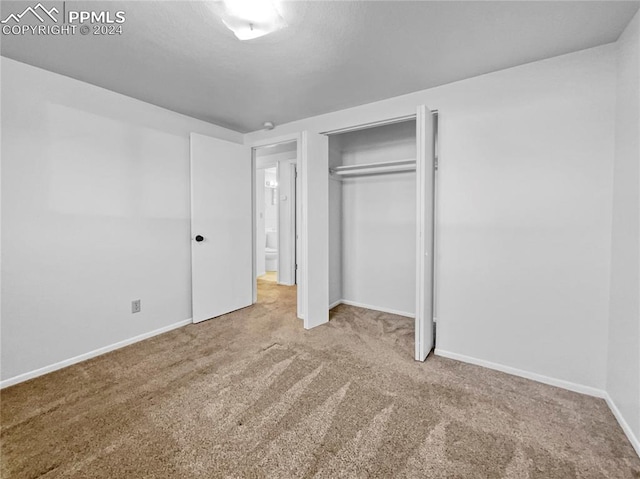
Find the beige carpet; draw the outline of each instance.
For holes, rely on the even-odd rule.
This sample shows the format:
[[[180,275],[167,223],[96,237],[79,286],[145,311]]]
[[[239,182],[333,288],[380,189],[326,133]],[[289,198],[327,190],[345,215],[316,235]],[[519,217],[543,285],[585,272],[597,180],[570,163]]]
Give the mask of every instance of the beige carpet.
[[[259,304],[224,317],[189,326],[2,391],[2,478],[117,478],[310,477],[515,478],[640,478],[640,462],[604,401],[434,356],[423,364],[412,361],[413,337],[411,320],[346,306],[335,308],[330,324],[306,332],[294,314],[295,289],[261,281]]]
[[[273,283],[277,283],[277,272],[273,271],[269,272],[267,272],[258,278],[259,280]]]

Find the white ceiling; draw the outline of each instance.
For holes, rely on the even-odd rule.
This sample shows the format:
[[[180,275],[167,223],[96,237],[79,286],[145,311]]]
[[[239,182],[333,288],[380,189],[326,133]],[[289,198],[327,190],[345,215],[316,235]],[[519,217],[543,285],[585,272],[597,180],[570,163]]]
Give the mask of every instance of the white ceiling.
[[[639,7],[639,2],[595,1],[470,1],[409,2],[401,1],[301,1],[284,3],[281,10],[290,27],[254,41],[240,42],[222,24],[207,2],[164,1],[86,2],[85,9],[125,10],[127,18],[122,36],[3,36],[1,52],[4,56],[85,81],[165,108],[243,132],[258,130],[267,119],[278,124],[403,94],[522,64],[615,41]],[[1,1],[1,17],[24,9],[25,3]],[[72,3],[77,10],[83,2]],[[50,6],[62,2],[42,2]]]

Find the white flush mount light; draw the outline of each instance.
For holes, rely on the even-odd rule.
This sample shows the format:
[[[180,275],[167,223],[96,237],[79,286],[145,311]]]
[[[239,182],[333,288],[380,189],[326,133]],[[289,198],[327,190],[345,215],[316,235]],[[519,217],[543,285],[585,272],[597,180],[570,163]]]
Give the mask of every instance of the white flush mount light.
[[[225,26],[231,30],[239,40],[248,40],[260,37],[276,31],[287,26],[277,7],[276,2],[269,0],[224,0],[223,4],[222,19]]]

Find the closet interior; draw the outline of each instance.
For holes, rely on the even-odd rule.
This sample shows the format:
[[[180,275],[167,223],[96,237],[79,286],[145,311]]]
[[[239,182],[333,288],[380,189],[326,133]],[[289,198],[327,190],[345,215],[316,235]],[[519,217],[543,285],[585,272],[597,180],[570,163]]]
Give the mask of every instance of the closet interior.
[[[413,119],[329,136],[329,289],[330,309],[341,303],[411,317],[415,317],[416,299],[416,229],[417,225],[416,204],[416,120]]]

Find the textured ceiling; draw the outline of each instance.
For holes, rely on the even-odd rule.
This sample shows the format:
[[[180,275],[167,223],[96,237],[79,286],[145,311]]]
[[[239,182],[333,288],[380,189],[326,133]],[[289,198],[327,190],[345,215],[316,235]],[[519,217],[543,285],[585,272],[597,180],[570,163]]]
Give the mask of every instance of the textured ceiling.
[[[1,50],[4,56],[84,81],[160,106],[243,132],[260,129],[266,119],[278,124],[403,94],[522,64],[615,41],[638,8],[639,2],[594,1],[420,2],[388,1],[340,1],[286,2],[281,9],[290,27],[254,41],[240,42],[222,24],[211,8],[211,2],[159,1],[103,2],[84,2],[86,10],[125,10],[127,19],[121,36],[3,36]],[[2,19],[12,12],[24,10],[25,2],[1,2]],[[83,2],[74,2],[73,7],[81,10]],[[60,6],[62,2],[42,2]]]

